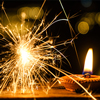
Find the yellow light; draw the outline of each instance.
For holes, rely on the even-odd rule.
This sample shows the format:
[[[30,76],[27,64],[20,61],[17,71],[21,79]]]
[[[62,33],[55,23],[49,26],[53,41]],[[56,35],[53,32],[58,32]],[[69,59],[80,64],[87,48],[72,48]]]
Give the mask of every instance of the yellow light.
[[[26,14],[27,13],[23,12],[21,14],[22,19],[25,19],[26,18]]]
[[[18,9],[18,12],[17,13],[18,13],[18,17],[23,19],[36,19],[37,18],[37,19],[41,19],[43,17],[44,12],[42,8],[41,11],[40,11],[40,7],[22,7],[22,8]],[[40,12],[39,12],[40,11]]]
[[[28,60],[29,56],[29,53],[27,49],[23,48],[21,48],[20,51],[21,56],[22,60],[22,63],[26,63],[30,60]]]
[[[88,72],[92,73],[93,67],[93,50],[94,49],[90,48],[87,53],[85,60],[84,70],[84,74],[86,72]]]
[[[19,18],[26,19],[30,18],[29,17],[29,10],[32,8],[28,7],[23,7],[19,9],[18,9],[17,13]]]
[[[87,22],[83,21],[78,24],[78,29],[79,33],[84,34],[86,34],[89,30],[89,26]]]
[[[98,12],[95,17],[95,19],[96,23],[100,25],[100,12]]]
[[[94,18],[93,20],[94,16],[93,18],[91,17],[83,17],[81,20],[88,23],[89,26],[93,26],[95,23]]]
[[[29,11],[29,17],[33,19],[37,19],[35,18],[40,19],[41,19],[44,13],[43,8],[40,13],[38,12],[40,11],[40,7],[32,7]],[[37,14],[39,13],[39,15]]]

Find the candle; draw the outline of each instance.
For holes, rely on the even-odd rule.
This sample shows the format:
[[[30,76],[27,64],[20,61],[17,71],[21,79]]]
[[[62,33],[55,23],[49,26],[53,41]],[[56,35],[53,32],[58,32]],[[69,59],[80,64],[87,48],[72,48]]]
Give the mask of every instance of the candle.
[[[77,81],[86,88],[88,88],[89,84],[90,85],[90,89],[93,90],[94,90],[100,87],[100,76],[94,75],[92,75],[93,71],[93,52],[92,48],[90,48],[87,53],[85,60],[85,62],[83,72],[84,73],[80,74],[70,75],[70,77],[71,77]],[[61,83],[67,90],[72,91],[79,91],[83,89],[75,82],[67,76],[64,76],[59,79],[59,80]]]

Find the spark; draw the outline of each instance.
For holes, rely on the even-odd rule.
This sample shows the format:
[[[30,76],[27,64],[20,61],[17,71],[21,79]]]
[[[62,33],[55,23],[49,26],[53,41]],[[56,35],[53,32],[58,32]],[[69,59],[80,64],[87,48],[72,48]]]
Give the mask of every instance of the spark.
[[[50,70],[49,70],[51,66],[55,66],[57,60],[61,60],[61,56],[65,58],[68,61],[68,60],[60,51],[56,49],[56,47],[62,45],[67,44],[71,44],[72,41],[66,41],[66,43],[62,43],[58,45],[54,45],[52,40],[49,40],[49,38],[46,32],[45,31],[52,25],[60,21],[69,21],[66,19],[60,19],[56,20],[57,18],[61,13],[61,11],[50,23],[49,25],[43,26],[44,25],[45,15],[44,16],[40,23],[38,27],[33,24],[31,28],[29,29],[25,27],[24,22],[20,25],[20,29],[19,30],[17,25],[13,26],[12,25],[3,6],[4,5],[4,1],[2,4],[2,10],[3,10],[6,16],[8,21],[10,24],[5,27],[0,22],[0,27],[8,36],[8,38],[6,38],[1,32],[2,37],[1,41],[5,41],[4,45],[2,45],[2,48],[5,48],[5,51],[2,51],[0,54],[1,58],[2,57],[0,69],[1,79],[0,92],[2,93],[3,90],[10,90],[14,92],[12,93],[16,93],[17,91],[21,91],[21,93],[25,93],[27,89],[30,89],[32,93],[34,93],[34,89],[41,87],[42,87],[45,92],[47,93],[50,88],[55,84],[49,85],[50,83],[49,78],[52,77],[56,79],[57,79],[58,76],[53,72]],[[36,27],[36,28],[35,32],[33,32],[34,27]],[[21,34],[24,32],[25,32],[25,34]],[[45,3],[46,0],[44,0]],[[42,9],[41,7],[40,11]],[[42,30],[40,29],[43,28]],[[70,63],[68,62],[69,63],[70,66]]]

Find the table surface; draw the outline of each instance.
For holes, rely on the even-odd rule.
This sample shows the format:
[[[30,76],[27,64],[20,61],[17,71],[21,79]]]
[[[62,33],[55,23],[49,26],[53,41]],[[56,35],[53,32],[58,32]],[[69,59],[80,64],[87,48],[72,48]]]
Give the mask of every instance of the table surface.
[[[40,89],[36,90],[35,88],[34,93],[16,93],[15,94],[11,92],[7,91],[3,91],[0,95],[0,98],[4,98],[2,99],[9,98],[90,98],[90,96],[83,93],[78,93],[69,91],[64,88],[64,87],[60,85],[61,86],[57,86],[50,89],[47,94],[42,90],[44,89]],[[92,95],[97,98],[100,98],[100,94],[98,93],[93,93]],[[26,91],[28,92],[28,90]]]

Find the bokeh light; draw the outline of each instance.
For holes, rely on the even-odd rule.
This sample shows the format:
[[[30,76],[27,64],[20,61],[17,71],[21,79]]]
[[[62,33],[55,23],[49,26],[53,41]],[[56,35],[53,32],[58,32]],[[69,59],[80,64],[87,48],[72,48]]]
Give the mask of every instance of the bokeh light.
[[[85,7],[90,7],[92,3],[92,0],[81,0],[81,4]]]
[[[83,21],[81,21],[78,25],[78,29],[79,33],[84,34],[88,33],[89,29],[89,24],[87,22]]]
[[[18,17],[21,19],[29,19],[29,13],[30,7],[23,7],[17,10],[19,11],[16,13],[18,13]]]
[[[22,19],[25,19],[27,15],[25,14],[27,13],[23,12],[21,14]]]
[[[90,26],[91,24],[91,22],[89,18],[85,17],[84,16],[81,20],[87,22]]]
[[[84,34],[88,33],[89,30],[93,29],[93,28],[96,23],[95,19],[96,13],[94,12],[87,12],[89,13],[84,13],[84,14],[79,21],[79,22],[76,23],[75,27],[77,32],[82,33],[80,34]],[[97,18],[96,17],[96,19],[97,19]]]
[[[40,19],[41,19],[44,13],[43,10],[43,8],[40,13],[39,12],[40,9],[40,7],[32,7],[30,11],[29,12],[29,17],[32,19],[37,19],[35,18]],[[38,16],[38,12],[39,14]]]
[[[92,29],[95,23],[94,19],[91,17],[84,17],[80,20],[86,22],[87,22],[89,26],[90,30]]]
[[[100,25],[100,12],[98,12],[95,17],[95,19],[96,23]]]
[[[18,17],[21,19],[37,19],[35,18],[40,19],[42,18],[44,13],[43,8],[40,13],[38,12],[40,11],[40,7],[23,7],[19,9],[18,12]],[[37,14],[39,13],[39,15]]]
[[[95,12],[92,12],[88,13],[84,16],[90,20],[89,26],[90,25],[94,25],[95,23]]]

